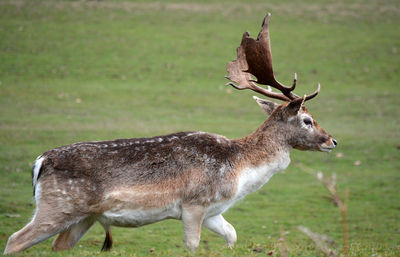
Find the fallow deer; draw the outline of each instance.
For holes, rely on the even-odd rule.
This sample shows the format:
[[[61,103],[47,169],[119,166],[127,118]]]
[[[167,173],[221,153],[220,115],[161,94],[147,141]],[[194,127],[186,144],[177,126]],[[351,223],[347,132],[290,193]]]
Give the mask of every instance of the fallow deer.
[[[229,248],[234,245],[237,238],[235,230],[222,216],[235,202],[261,187],[276,173],[289,165],[291,149],[310,150],[329,152],[336,146],[337,142],[317,124],[303,104],[317,95],[320,88],[308,96],[300,97],[292,93],[296,85],[296,75],[292,87],[287,87],[277,81],[273,73],[268,26],[271,14],[266,14],[257,41],[244,32],[240,46],[237,50],[237,59],[227,64],[228,77],[232,82],[227,83],[239,90],[250,89],[265,96],[285,101],[280,105],[270,101],[254,97],[259,106],[270,116],[255,132],[243,138],[231,140],[219,135],[201,132],[184,132],[148,138],[119,139],[111,141],[77,143],[52,149],[44,153],[36,159],[32,173],[32,181],[36,206],[36,211],[32,219],[24,228],[10,236],[4,254],[18,252],[58,234],[52,245],[53,250],[71,249],[97,220],[105,228],[106,236],[102,250],[109,250],[112,245],[110,226],[137,227],[167,219],[175,219],[182,220],[186,246],[191,250],[197,249],[200,239],[201,227],[204,226],[224,238]],[[269,86],[278,89],[280,93],[265,89],[255,83]]]

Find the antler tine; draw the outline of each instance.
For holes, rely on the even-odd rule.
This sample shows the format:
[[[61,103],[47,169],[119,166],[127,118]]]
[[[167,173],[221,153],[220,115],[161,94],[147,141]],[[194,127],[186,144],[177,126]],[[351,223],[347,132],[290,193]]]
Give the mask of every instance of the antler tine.
[[[284,101],[290,101],[290,99],[284,95],[270,91],[269,90],[258,86],[251,82],[250,81],[249,85],[244,85],[246,86],[240,85],[238,86],[231,82],[229,82],[224,85],[229,86],[231,86],[239,90],[250,89],[265,96],[272,98],[277,99]]]
[[[299,97],[291,101],[291,103],[297,102],[295,103],[297,103],[301,102],[301,106],[302,105],[307,101],[313,98],[319,93],[320,89],[320,85],[318,82],[318,85],[317,90],[312,93],[313,94],[307,95],[302,96],[304,97]]]
[[[320,84],[319,82],[316,90],[317,91],[315,91],[311,94],[307,96],[306,96],[304,101],[307,101],[313,98],[319,93],[320,89]]]
[[[294,89],[292,91],[295,89],[297,81],[297,74],[295,71],[294,76],[293,83],[292,87]]]

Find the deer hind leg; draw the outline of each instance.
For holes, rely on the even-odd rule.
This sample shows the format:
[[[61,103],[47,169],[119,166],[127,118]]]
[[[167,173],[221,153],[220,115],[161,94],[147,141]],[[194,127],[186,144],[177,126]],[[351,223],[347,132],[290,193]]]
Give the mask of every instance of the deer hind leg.
[[[63,214],[55,215],[50,212],[48,213],[41,213],[38,210],[32,221],[19,231],[10,236],[8,240],[7,245],[4,252],[4,255],[17,252],[22,251],[49,238],[58,233],[64,230],[71,224],[72,224],[79,220],[74,220],[70,217],[66,216]]]
[[[217,234],[221,236],[225,239],[226,243],[229,248],[232,248],[236,242],[237,238],[236,232],[233,226],[224,219],[222,215],[218,215],[216,216],[210,217],[204,220],[203,225],[204,226],[212,231]]]
[[[183,205],[182,210],[182,218],[184,231],[185,241],[186,246],[189,250],[194,251],[198,248],[200,240],[201,228],[205,214],[205,210],[203,206],[193,205],[187,206]]]
[[[57,251],[70,249],[74,247],[75,245],[83,236],[90,228],[94,223],[96,221],[91,217],[84,219],[81,221],[72,225],[66,230],[60,233],[57,237],[53,242],[52,247],[53,251]]]
[[[109,251],[111,250],[113,241],[112,240],[111,227],[109,225],[103,224],[101,223],[105,231],[106,235],[101,251]]]

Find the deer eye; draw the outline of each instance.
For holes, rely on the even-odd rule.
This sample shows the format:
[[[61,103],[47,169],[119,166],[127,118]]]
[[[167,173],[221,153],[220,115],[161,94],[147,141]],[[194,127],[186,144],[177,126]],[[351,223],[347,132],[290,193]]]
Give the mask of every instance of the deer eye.
[[[312,119],[307,117],[308,118],[304,118],[303,121],[305,125],[310,126],[311,126],[313,122],[312,123]]]

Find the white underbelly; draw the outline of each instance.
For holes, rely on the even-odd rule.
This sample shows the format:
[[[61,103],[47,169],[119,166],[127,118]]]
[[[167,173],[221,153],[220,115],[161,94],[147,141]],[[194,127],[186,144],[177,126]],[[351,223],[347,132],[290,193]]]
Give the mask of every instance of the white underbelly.
[[[125,227],[139,227],[144,225],[154,223],[166,219],[181,219],[181,204],[175,203],[171,205],[163,208],[143,209],[145,208],[131,209],[112,209],[104,212],[98,219],[100,223],[109,225]]]

